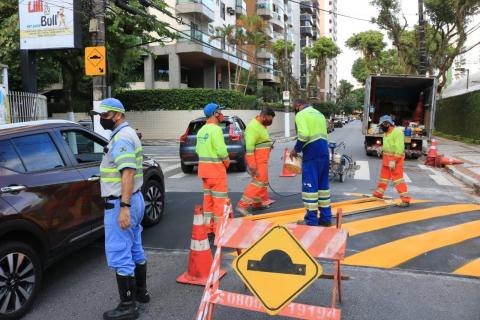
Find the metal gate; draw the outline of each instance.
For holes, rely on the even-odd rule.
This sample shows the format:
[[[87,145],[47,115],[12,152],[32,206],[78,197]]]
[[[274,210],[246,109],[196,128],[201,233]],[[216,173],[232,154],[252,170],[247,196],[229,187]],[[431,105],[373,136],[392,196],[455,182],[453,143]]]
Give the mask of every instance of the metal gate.
[[[8,95],[10,108],[10,120],[12,123],[39,120],[43,120],[47,119],[48,115],[47,104],[47,98],[43,95],[32,93],[25,92],[9,91]]]

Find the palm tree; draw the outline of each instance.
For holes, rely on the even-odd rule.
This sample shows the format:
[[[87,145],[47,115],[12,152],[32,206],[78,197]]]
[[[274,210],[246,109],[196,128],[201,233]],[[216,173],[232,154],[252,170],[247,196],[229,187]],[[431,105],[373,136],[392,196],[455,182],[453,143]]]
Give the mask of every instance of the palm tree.
[[[215,29],[215,35],[210,36],[209,39],[210,41],[214,40],[219,39],[223,40],[227,45],[229,49],[232,47],[234,47],[236,42],[235,38],[236,28],[234,25],[223,25],[223,27],[217,26]],[[231,90],[231,71],[230,60],[228,57],[227,61],[228,67],[228,89]]]

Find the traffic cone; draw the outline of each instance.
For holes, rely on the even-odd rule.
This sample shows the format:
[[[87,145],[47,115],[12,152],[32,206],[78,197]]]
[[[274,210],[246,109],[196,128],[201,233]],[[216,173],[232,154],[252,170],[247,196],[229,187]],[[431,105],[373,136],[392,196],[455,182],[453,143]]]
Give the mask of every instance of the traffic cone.
[[[289,171],[286,167],[286,161],[289,156],[288,148],[285,148],[283,159],[283,163],[282,172],[280,176],[281,177],[295,177],[296,175],[296,174]]]
[[[451,158],[447,158],[443,157],[442,158],[440,162],[440,163],[442,167],[446,165],[453,165],[462,164],[465,162]]]
[[[196,205],[194,215],[192,230],[191,248],[189,253],[188,270],[178,277],[177,277],[176,281],[180,283],[205,286],[206,283],[209,276],[210,270],[213,260],[213,258],[207,234],[207,228],[204,224],[204,221],[202,209],[200,205]],[[225,270],[220,270],[220,278],[225,274]]]
[[[432,139],[430,148],[429,148],[425,165],[432,166],[436,166],[437,150],[437,143],[435,139]]]

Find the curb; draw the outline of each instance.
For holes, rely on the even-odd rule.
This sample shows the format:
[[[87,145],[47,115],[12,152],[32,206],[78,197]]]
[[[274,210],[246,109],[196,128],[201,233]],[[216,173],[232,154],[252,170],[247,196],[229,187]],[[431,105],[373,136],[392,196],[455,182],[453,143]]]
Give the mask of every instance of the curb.
[[[477,180],[461,172],[454,167],[456,166],[451,165],[447,165],[446,168],[449,173],[466,184],[474,189],[477,194],[480,194],[480,182],[476,181]]]

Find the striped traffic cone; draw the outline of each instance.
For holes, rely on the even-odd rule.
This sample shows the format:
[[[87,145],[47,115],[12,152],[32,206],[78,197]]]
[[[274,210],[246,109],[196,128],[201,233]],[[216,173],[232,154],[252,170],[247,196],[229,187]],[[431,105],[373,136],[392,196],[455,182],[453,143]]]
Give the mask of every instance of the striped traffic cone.
[[[204,221],[202,209],[200,205],[196,205],[194,215],[192,230],[192,234],[191,245],[189,255],[188,270],[175,279],[180,283],[205,286],[208,278],[213,259],[207,234],[207,228],[204,224]],[[225,274],[225,270],[220,270],[220,278]]]
[[[428,151],[427,158],[425,164],[426,165],[435,167],[436,166],[437,150],[437,143],[435,139],[432,139],[431,141],[431,145]]]

